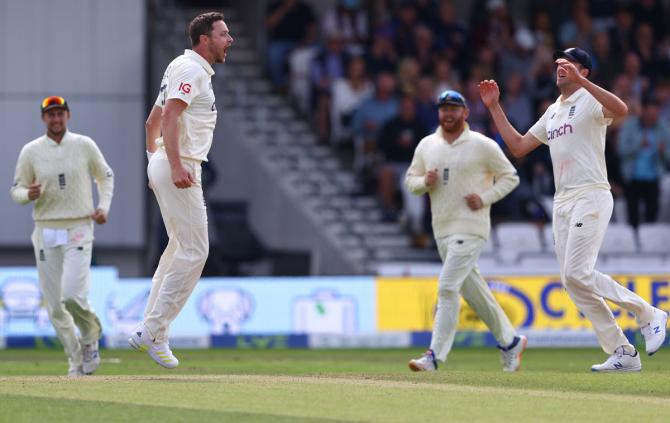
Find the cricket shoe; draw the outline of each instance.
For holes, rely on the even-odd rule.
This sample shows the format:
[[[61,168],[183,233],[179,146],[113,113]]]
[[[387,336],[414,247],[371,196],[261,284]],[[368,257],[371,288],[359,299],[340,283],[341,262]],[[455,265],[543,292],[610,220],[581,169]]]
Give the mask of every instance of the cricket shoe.
[[[591,368],[592,372],[634,372],[641,371],[641,363],[639,354],[636,350],[633,354],[626,352],[624,346],[617,347],[614,352],[604,363],[593,365]]]
[[[67,376],[71,378],[75,378],[85,376],[85,374],[83,370],[81,365],[70,365]]]
[[[409,368],[413,371],[417,372],[422,371],[436,371],[438,366],[434,353],[430,348],[418,359],[411,359],[408,364]]]
[[[140,325],[134,332],[128,340],[130,346],[139,351],[147,352],[154,361],[165,368],[171,369],[176,368],[179,364],[179,360],[172,354],[168,343],[161,343],[155,342],[155,338],[152,337],[147,329],[144,325]]]
[[[522,355],[527,346],[527,337],[523,335],[515,336],[515,337],[512,343],[507,347],[497,346],[501,351],[503,370],[506,372],[514,372],[520,370]]]
[[[653,315],[651,320],[648,324],[641,327],[641,332],[645,340],[647,354],[651,356],[657,352],[664,343],[666,336],[666,329],[668,317],[668,313],[655,307],[653,310]]]
[[[92,374],[96,371],[100,364],[100,360],[98,340],[95,343],[83,345],[82,348],[83,361],[82,362],[82,369],[84,374],[88,375]]]

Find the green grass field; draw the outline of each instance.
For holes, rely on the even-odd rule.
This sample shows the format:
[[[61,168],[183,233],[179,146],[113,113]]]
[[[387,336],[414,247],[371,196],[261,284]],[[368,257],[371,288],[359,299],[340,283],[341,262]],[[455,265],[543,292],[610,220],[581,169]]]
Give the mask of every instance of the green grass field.
[[[96,375],[75,379],[65,378],[66,364],[62,351],[48,350],[0,350],[0,421],[141,421],[162,422],[185,421],[265,421],[269,422],[338,421],[408,422],[421,421],[456,422],[591,422],[611,421],[670,422],[670,351],[662,351],[653,358],[643,357],[643,372],[634,374],[591,374],[590,365],[606,358],[602,352],[594,349],[528,350],[524,355],[522,372],[511,374],[502,373],[497,351],[490,349],[462,349],[453,351],[447,364],[434,373],[412,374],[406,367],[407,359],[419,355],[419,350],[391,350],[225,350],[175,351],[181,362],[180,368],[171,371],[160,368],[144,354],[132,351],[102,350],[103,363]]]

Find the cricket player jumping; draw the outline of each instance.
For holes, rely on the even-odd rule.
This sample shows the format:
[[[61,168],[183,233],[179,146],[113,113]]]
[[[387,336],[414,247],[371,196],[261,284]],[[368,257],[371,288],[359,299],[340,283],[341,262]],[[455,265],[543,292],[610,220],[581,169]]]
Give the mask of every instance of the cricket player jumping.
[[[480,94],[505,142],[515,156],[522,157],[542,144],[548,144],[552,158],[556,188],[553,215],[553,231],[556,255],[560,265],[562,282],[573,302],[591,322],[602,348],[610,356],[604,363],[593,365],[591,369],[596,372],[641,371],[640,355],[623,334],[605,300],[610,301],[635,315],[645,341],[647,355],[654,355],[662,345],[666,336],[667,313],[650,305],[639,296],[619,284],[610,277],[593,269],[612,213],[613,201],[607,177],[604,152],[606,128],[614,118],[625,117],[628,108],[621,99],[587,79],[592,69],[591,57],[580,48],[570,48],[553,55],[557,65],[556,84],[561,94],[532,128],[523,137],[510,124],[499,102],[500,93],[497,83],[491,79],[479,83]]]
[[[69,362],[68,376],[79,376],[94,373],[100,363],[98,341],[101,335],[101,326],[98,318],[88,302],[93,234],[93,221],[99,224],[106,223],[113,192],[114,180],[113,173],[94,141],[88,137],[67,131],[67,123],[71,116],[67,102],[62,97],[52,96],[44,99],[41,105],[42,118],[47,128],[47,134],[23,146],[19,156],[11,196],[19,205],[34,201],[33,217],[35,221],[35,228],[31,237],[34,248],[41,292],[46,301],[49,317],[64,348]],[[94,210],[91,183],[91,176],[96,180],[99,196],[99,206]],[[75,325],[81,337],[77,337]]]
[[[503,370],[511,372],[519,370],[521,357],[527,343],[525,335],[518,336],[509,319],[495,299],[477,267],[477,261],[490,233],[490,206],[513,190],[520,183],[515,169],[496,142],[470,129],[465,121],[469,112],[464,97],[456,91],[446,90],[438,99],[440,125],[435,132],[420,141],[405,179],[406,187],[417,196],[429,192],[434,233],[440,255],[444,264],[439,277],[437,308],[430,348],[421,358],[409,360],[409,368],[414,371],[437,371],[438,362],[444,362],[452,347],[458,323],[461,294],[492,331],[498,342],[503,358]]]
[[[208,227],[206,210],[201,183],[201,162],[206,161],[212,142],[217,113],[211,79],[214,74],[212,63],[223,63],[233,41],[222,13],[210,12],[198,16],[188,25],[192,48],[171,62],[164,73],[158,97],[146,122],[146,146],[149,159],[148,170],[149,181],[158,202],[169,240],[153,277],[144,320],[128,340],[133,348],[147,352],[160,366],[174,368],[180,364],[169,348],[169,326],[184,306],[200,277],[209,252]]]

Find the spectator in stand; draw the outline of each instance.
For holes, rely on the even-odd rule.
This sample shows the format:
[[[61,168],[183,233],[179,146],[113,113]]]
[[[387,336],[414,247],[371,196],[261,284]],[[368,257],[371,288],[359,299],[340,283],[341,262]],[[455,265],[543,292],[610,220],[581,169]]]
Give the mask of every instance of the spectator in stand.
[[[279,0],[271,2],[268,8],[266,21],[267,35],[267,63],[268,71],[271,81],[275,87],[283,90],[287,88],[287,78],[288,58],[290,53],[305,37],[309,30],[310,26],[314,26],[316,21],[312,10],[305,2],[298,0]]]
[[[329,141],[330,129],[330,108],[332,84],[336,79],[344,77],[350,56],[345,50],[344,39],[337,33],[326,34],[327,39],[324,48],[314,57],[310,73],[312,85],[315,119],[319,138],[321,142],[326,143]]]
[[[544,47],[550,51],[554,51],[556,48],[556,41],[551,26],[551,18],[549,14],[546,10],[538,10],[533,17],[532,28],[534,37],[538,46]]]
[[[398,60],[398,57],[393,44],[389,37],[387,37],[382,34],[375,34],[373,38],[371,47],[366,55],[366,61],[368,70],[372,75],[376,75],[382,72],[395,72]]]
[[[651,98],[644,98],[641,116],[629,118],[621,128],[618,144],[618,152],[621,159],[623,176],[626,183],[625,191],[627,202],[629,223],[636,228],[640,222],[639,205],[644,204],[644,215],[643,222],[656,222],[659,206],[660,180],[665,169],[665,164],[670,163],[670,129],[665,121],[659,119],[660,110],[658,100]]]
[[[428,132],[434,132],[439,124],[438,115],[438,107],[435,101],[436,96],[434,94],[435,91],[433,78],[429,76],[422,76],[418,85],[418,91],[416,101],[416,111],[417,115]]]
[[[537,49],[533,63],[530,72],[530,80],[529,84],[533,102],[533,106],[537,111],[537,105],[546,99],[555,98],[557,94],[555,83],[554,68],[554,64],[552,56],[553,52],[541,46]]]
[[[453,69],[450,63],[447,59],[442,57],[436,60],[434,72],[435,82],[435,87],[434,98],[436,98],[443,92],[447,90],[454,90],[459,91],[461,87],[459,76]]]
[[[612,53],[609,35],[606,31],[599,31],[594,34],[592,43],[593,45],[593,52],[592,56],[594,69],[593,78],[594,82],[607,88],[611,88],[611,83],[614,79],[617,71],[622,68],[622,63],[619,56]]]
[[[588,10],[588,2],[585,0],[576,0],[573,4],[571,19],[563,23],[560,29],[560,33],[559,40],[563,48],[568,48],[578,45],[585,50],[591,50],[591,41],[594,30],[592,20]]]
[[[428,134],[426,129],[416,114],[415,97],[405,94],[400,100],[399,111],[398,115],[390,120],[382,127],[378,139],[378,148],[383,161],[380,167],[379,178],[379,194],[384,210],[384,219],[388,221],[395,221],[399,213],[399,206],[396,200],[398,188],[402,187],[405,173],[411,162],[416,147],[421,139]],[[413,197],[409,191],[403,189],[403,203],[408,216],[410,230],[415,235],[422,233],[423,201],[422,197]]]
[[[360,0],[338,0],[336,4],[325,14],[321,24],[324,33],[329,34],[338,33],[343,39],[348,52],[353,55],[359,55],[364,53],[364,46],[368,36],[368,23],[366,14],[362,8]]]
[[[507,115],[511,123],[523,133],[534,123],[534,115],[532,105],[532,99],[528,89],[526,89],[523,75],[518,73],[512,73],[506,81],[506,94],[502,101],[504,109],[508,111]]]
[[[640,97],[635,94],[633,90],[633,85],[628,75],[622,73],[616,76],[612,84],[612,92],[624,101],[629,108],[629,115],[638,115],[641,109],[640,102],[641,101]],[[617,124],[616,120],[613,124]]]
[[[478,80],[473,77],[465,83],[465,96],[469,109],[468,123],[471,129],[475,131],[489,134],[493,133],[488,130],[490,118],[489,117],[488,111],[481,101],[479,101],[479,95]]]
[[[415,58],[410,56],[402,58],[398,66],[397,82],[400,93],[414,95],[418,89],[418,85],[421,75],[419,64]]]
[[[415,40],[415,35],[414,30],[418,22],[417,15],[417,11],[415,6],[411,0],[402,0],[398,7],[397,16],[393,24],[393,41],[396,50],[401,57],[408,56],[412,56],[414,52]]]
[[[433,71],[434,65],[435,47],[433,34],[430,28],[426,25],[420,24],[415,29],[415,42],[416,42],[414,55],[413,55],[419,66],[420,71],[425,74]]]
[[[640,59],[641,73],[648,78],[652,80],[662,75],[665,68],[663,65],[663,60],[657,48],[654,38],[654,32],[651,25],[646,23],[642,23],[635,29],[635,37],[633,43],[633,51],[635,51]]]
[[[655,89],[655,94],[656,98],[659,102],[660,112],[660,117],[666,121],[670,123],[670,79],[662,79],[657,82]]]
[[[441,1],[439,5],[437,18],[434,24],[434,34],[437,49],[442,52],[449,61],[459,67],[459,71],[464,74],[469,64],[471,51],[468,47],[468,33],[466,28],[457,21],[454,4],[450,1]],[[440,90],[438,94],[445,90]]]
[[[649,79],[645,76],[641,74],[641,61],[637,53],[631,51],[626,54],[624,60],[624,74],[630,79],[632,93],[634,97],[641,99],[643,92],[645,92],[649,89],[650,83]]]
[[[632,3],[633,19],[636,24],[648,24],[652,27],[654,32],[658,35],[663,33],[667,26],[667,21],[664,20],[668,17],[664,12],[661,1],[655,0],[639,0]]]
[[[351,59],[348,64],[347,71],[347,77],[335,80],[332,91],[331,114],[331,140],[335,145],[348,144],[353,143],[352,138],[351,127],[353,115],[356,110],[363,101],[373,95],[373,86],[366,73],[365,62],[363,58],[359,56]]]
[[[354,147],[355,151],[354,164],[355,170],[363,173],[364,182],[369,189],[370,175],[365,175],[374,161],[374,156],[376,152],[376,144],[380,129],[385,123],[396,115],[398,110],[398,101],[395,95],[396,81],[394,74],[383,72],[377,76],[374,96],[362,102],[354,114],[352,124],[352,129],[354,137]]]
[[[617,9],[615,16],[615,23],[610,30],[610,35],[609,37],[612,43],[612,50],[617,57],[623,56],[626,52],[630,51],[632,45],[634,24],[633,16],[628,7],[624,5],[620,5]]]

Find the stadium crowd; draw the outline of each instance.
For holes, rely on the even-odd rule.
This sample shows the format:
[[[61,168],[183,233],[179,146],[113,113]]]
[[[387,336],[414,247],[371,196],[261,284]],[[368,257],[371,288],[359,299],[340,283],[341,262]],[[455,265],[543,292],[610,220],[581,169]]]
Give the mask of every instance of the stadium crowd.
[[[614,219],[636,225],[670,218],[659,215],[662,199],[670,196],[661,192],[663,175],[668,176],[670,161],[670,36],[668,3],[661,0],[617,1],[593,0],[471,0],[337,0],[335,5],[318,16],[311,4],[300,0],[270,1],[267,13],[267,69],[275,89],[292,97],[297,108],[312,121],[320,139],[341,153],[360,176],[367,193],[378,194],[387,221],[403,218],[420,246],[428,239],[430,217],[425,198],[417,200],[404,193],[402,180],[417,143],[438,126],[435,99],[445,89],[456,89],[466,97],[470,110],[469,125],[504,145],[479,97],[478,82],[493,78],[501,83],[503,105],[512,124],[523,134],[557,97],[552,52],[577,45],[590,53],[594,64],[590,79],[621,97],[629,107],[628,117],[608,127],[606,153],[609,178],[617,204]],[[493,220],[526,220],[544,222],[550,220],[554,184],[548,149],[542,147],[523,159],[511,158],[521,177],[520,187],[492,209]]]

